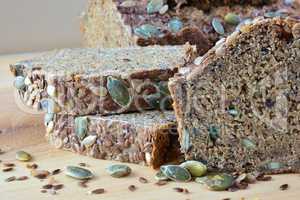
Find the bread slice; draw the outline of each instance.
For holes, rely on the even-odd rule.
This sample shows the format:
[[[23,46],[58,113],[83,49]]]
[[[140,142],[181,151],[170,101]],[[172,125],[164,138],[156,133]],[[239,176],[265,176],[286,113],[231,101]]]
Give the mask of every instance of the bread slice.
[[[169,96],[167,84],[168,79],[174,75],[178,68],[186,63],[190,58],[194,51],[192,46],[188,45],[184,46],[170,46],[134,47],[111,49],[65,49],[47,53],[43,56],[34,59],[21,62],[10,66],[11,70],[16,77],[15,85],[18,89],[20,98],[29,106],[33,106],[36,110],[44,110],[50,113],[55,113],[77,115],[100,114],[104,115],[122,113],[134,111],[141,111],[149,109],[167,109],[170,105],[171,100]]]
[[[84,45],[88,47],[110,47],[145,46],[157,44],[162,45],[181,45],[187,42],[197,46],[198,52],[201,56],[205,53],[221,38],[227,36],[242,24],[247,23],[252,19],[258,16],[265,16],[272,17],[282,15],[294,15],[300,12],[299,2],[288,3],[281,0],[253,0],[245,1],[227,0],[214,1],[200,0],[190,0],[186,1],[180,0],[167,1],[163,0],[125,0],[89,0],[86,12],[82,13],[81,24],[81,30],[83,34]]]
[[[114,160],[122,162],[127,162],[145,165],[149,165],[156,168],[167,162],[174,161],[181,158],[180,149],[176,127],[176,122],[174,113],[170,111],[163,112],[157,111],[149,111],[142,113],[123,114],[110,116],[101,116],[97,115],[77,117],[69,115],[51,115],[47,114],[45,117],[45,124],[47,127],[47,138],[56,148],[60,148],[96,158],[101,159]]]
[[[174,102],[174,107],[178,123],[181,146],[186,159],[196,159],[205,162],[212,168],[227,171],[245,171],[258,170],[268,173],[300,172],[300,51],[300,21],[290,18],[275,18],[273,19],[257,19],[251,24],[243,26],[240,31],[235,32],[224,40],[220,42],[202,58],[202,62],[198,66],[194,64],[181,68],[179,74],[168,83]]]

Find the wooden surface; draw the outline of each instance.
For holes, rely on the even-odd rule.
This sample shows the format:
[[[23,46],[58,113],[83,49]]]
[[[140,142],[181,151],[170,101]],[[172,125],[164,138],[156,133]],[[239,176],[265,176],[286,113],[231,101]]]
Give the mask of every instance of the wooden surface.
[[[300,175],[285,175],[273,176],[273,180],[269,182],[262,182],[252,185],[246,190],[235,192],[211,192],[199,184],[195,183],[178,183],[172,182],[165,186],[158,186],[154,185],[154,178],[155,171],[146,167],[135,165],[130,165],[133,170],[133,174],[127,178],[117,179],[112,178],[105,173],[105,167],[113,162],[108,161],[98,160],[76,155],[72,153],[54,149],[46,143],[44,136],[44,132],[41,115],[30,115],[21,111],[14,102],[14,98],[11,77],[8,71],[8,63],[13,63],[18,60],[33,56],[31,55],[20,55],[16,56],[5,56],[0,57],[0,97],[1,102],[0,111],[0,148],[4,149],[7,153],[0,155],[1,162],[13,162],[17,165],[14,171],[5,173],[0,170],[0,200],[22,200],[27,199],[31,200],[40,199],[63,199],[81,200],[85,199],[130,200],[164,200],[168,199],[177,200],[220,200],[224,198],[230,198],[233,200],[239,200],[243,197],[247,200],[296,200],[300,199]],[[62,173],[54,177],[57,180],[66,186],[54,196],[50,194],[44,194],[40,193],[41,186],[47,183],[47,180],[41,181],[31,177],[26,181],[19,181],[8,183],[3,180],[11,176],[21,176],[25,175],[30,176],[30,172],[25,166],[26,164],[15,161],[15,151],[21,149],[30,152],[34,157],[33,162],[38,164],[40,169],[51,170],[59,168],[63,169],[67,165],[76,165],[81,162],[87,163],[96,176],[89,184],[89,188],[80,188],[77,181],[67,177]],[[87,195],[88,191],[98,188],[104,188],[107,193],[99,195]],[[189,190],[191,194],[183,194],[173,191],[173,187],[183,187]],[[149,179],[150,183],[146,184],[142,184],[137,181],[140,176]],[[279,186],[287,182],[291,187],[285,191],[280,191]],[[134,184],[138,189],[134,192],[128,191],[128,186]],[[3,167],[0,162],[0,169]]]

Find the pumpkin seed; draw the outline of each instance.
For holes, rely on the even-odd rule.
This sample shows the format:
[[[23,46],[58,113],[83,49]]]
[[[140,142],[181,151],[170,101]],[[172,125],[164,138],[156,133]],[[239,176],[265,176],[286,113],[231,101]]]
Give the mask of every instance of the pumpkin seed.
[[[87,133],[88,125],[88,118],[86,117],[79,117],[75,118],[75,133],[78,137],[79,139],[83,140]]]
[[[269,170],[276,170],[282,168],[284,165],[282,163],[278,162],[269,162],[268,164],[267,162],[266,168]]]
[[[42,110],[43,110],[47,113],[58,113],[60,110],[60,108],[54,100],[50,99],[43,99],[41,102],[41,106]]]
[[[245,148],[250,149],[256,149],[256,146],[254,142],[249,139],[245,138],[247,139],[242,139],[242,144]]]
[[[240,22],[240,18],[237,14],[233,13],[228,13],[224,18],[225,22],[229,24],[236,25],[238,25]]]
[[[188,170],[182,167],[175,165],[164,165],[166,166],[161,166],[161,168],[160,169],[165,176],[174,181],[185,182],[187,182],[191,180],[191,175]]]
[[[107,79],[107,88],[110,95],[114,102],[118,104],[120,106],[128,106],[131,100],[131,99],[128,88],[125,86],[124,82],[121,81],[111,76],[110,75]]]
[[[55,97],[56,95],[56,88],[54,86],[50,85],[48,85],[47,88],[47,94],[52,97]]]
[[[75,179],[83,180],[86,179],[90,179],[94,176],[92,172],[86,169],[80,167],[74,166],[67,166],[66,169],[65,173],[66,175]]]
[[[215,191],[223,191],[227,189],[233,185],[234,181],[234,177],[228,174],[222,173],[221,174],[209,175],[205,181],[205,183],[208,188],[209,189]]]
[[[225,32],[224,28],[219,19],[217,18],[213,18],[212,23],[212,25],[214,29],[218,34],[223,35]]]
[[[228,112],[231,116],[236,117],[238,115],[238,111],[236,109],[232,108],[228,110]]]
[[[17,76],[14,81],[14,87],[19,90],[22,90],[26,87],[25,82],[25,78],[22,76]]]
[[[189,160],[191,161],[187,161],[181,164],[180,163],[180,167],[182,167],[188,170],[192,176],[196,177],[200,177],[206,174],[207,170],[207,166],[202,163],[198,161]]]
[[[159,14],[163,15],[164,14],[169,10],[169,6],[167,4],[162,7],[161,8],[159,11]]]
[[[177,18],[174,18],[170,20],[168,24],[168,26],[171,32],[176,33],[180,31],[182,29],[183,25],[182,21]]]
[[[98,135],[90,135],[88,136],[81,142],[84,146],[89,147],[90,147],[96,142],[97,136]]]
[[[148,24],[145,24],[135,28],[134,31],[135,35],[136,35],[142,38],[147,39],[160,35],[160,30],[156,27],[152,25]]]
[[[47,126],[50,121],[51,123],[52,119],[53,121],[54,115],[53,113],[46,113],[44,116],[44,124]]]
[[[152,14],[158,12],[160,12],[158,11],[162,8],[164,3],[163,0],[150,0],[147,5],[147,12],[148,14]]]
[[[131,170],[132,172],[131,168],[126,165],[118,164],[113,164],[115,165],[110,165],[110,166],[106,168],[106,170],[111,176],[115,178],[119,178],[127,176],[131,173]]]
[[[16,159],[20,161],[26,162],[31,160],[32,158],[32,156],[28,153],[24,151],[20,151],[16,152]]]
[[[155,179],[159,181],[166,181],[170,179],[168,177],[164,175],[164,172],[163,174],[161,170],[157,172],[155,176]]]
[[[210,138],[212,141],[216,141],[220,136],[220,131],[218,127],[214,125],[212,125],[211,127],[210,125],[208,132],[209,130],[209,134]]]

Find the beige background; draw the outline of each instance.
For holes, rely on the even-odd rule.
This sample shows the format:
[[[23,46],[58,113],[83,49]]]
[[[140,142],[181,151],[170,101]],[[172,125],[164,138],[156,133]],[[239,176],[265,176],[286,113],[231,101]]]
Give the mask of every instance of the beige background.
[[[80,46],[79,18],[80,14],[84,9],[88,0],[0,0],[0,54],[4,54],[26,52],[49,50],[55,48]]]

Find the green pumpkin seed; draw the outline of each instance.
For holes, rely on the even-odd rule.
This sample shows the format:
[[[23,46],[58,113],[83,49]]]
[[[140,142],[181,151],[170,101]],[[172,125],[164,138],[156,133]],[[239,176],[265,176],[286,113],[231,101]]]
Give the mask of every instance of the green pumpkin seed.
[[[158,12],[160,12],[158,11],[162,8],[164,3],[163,0],[150,0],[147,5],[147,12],[148,14],[152,14]]]
[[[182,21],[177,18],[173,18],[175,19],[171,19],[168,24],[168,26],[171,32],[176,33],[180,31],[182,29],[183,25]]]
[[[249,139],[245,138],[247,139],[242,139],[242,144],[245,148],[250,149],[256,149],[256,146],[254,142]]]
[[[238,25],[240,22],[240,17],[234,13],[228,13],[224,18],[225,22],[229,24],[236,25]]]
[[[276,170],[282,168],[284,165],[282,163],[278,162],[269,162],[266,166],[267,169],[270,170]]]
[[[155,176],[155,179],[158,181],[165,181],[169,180],[169,178],[165,176],[162,172],[163,171],[158,171]]]
[[[187,161],[181,164],[180,163],[180,167],[182,167],[188,170],[193,177],[200,177],[206,174],[207,170],[207,166],[202,163],[198,161],[189,160],[191,161]]]
[[[130,175],[132,170],[131,169],[131,168],[126,165],[116,164],[114,165],[110,165],[110,166],[106,168],[106,170],[111,176],[115,178],[119,178],[124,177]]]
[[[14,87],[19,90],[22,90],[26,87],[25,82],[25,78],[22,76],[17,76],[14,81]]]
[[[97,135],[90,135],[85,138],[84,139],[81,143],[85,146],[87,147],[91,147],[96,141],[97,139]]]
[[[28,153],[24,151],[20,151],[16,152],[16,159],[20,161],[26,162],[31,160],[32,158],[32,156]]]
[[[131,100],[131,99],[128,88],[127,88],[123,82],[111,76],[110,75],[107,79],[107,88],[109,93],[111,97],[114,101],[116,103],[120,106],[124,107],[129,105]]]
[[[66,169],[65,174],[70,177],[81,180],[90,179],[94,176],[92,172],[86,169],[80,167],[74,166],[67,166]]]
[[[166,166],[161,166],[161,168],[160,169],[165,176],[174,181],[183,182],[187,182],[191,180],[191,175],[188,170],[182,167],[175,165],[164,165]]]
[[[228,174],[222,173],[221,174],[209,175],[208,174],[206,181],[205,179],[205,184],[208,188],[209,189],[215,191],[223,191],[227,189],[233,185],[234,181],[234,177]]]
[[[218,127],[214,125],[212,125],[211,127],[210,125],[208,132],[209,130],[209,134],[210,138],[212,141],[216,141],[220,136],[220,131]]]
[[[79,139],[83,140],[87,133],[88,127],[88,118],[86,117],[79,117],[75,118],[75,133],[78,137]]]
[[[212,23],[212,25],[215,31],[221,35],[223,35],[225,32],[224,28],[219,19],[217,18],[213,18]]]
[[[55,97],[56,95],[56,88],[54,86],[50,85],[48,85],[47,88],[47,94],[51,97]]]
[[[136,35],[140,37],[146,39],[150,39],[148,38],[159,36],[161,34],[160,30],[156,27],[152,25],[149,24],[145,24],[135,28],[134,31],[135,35]]]

